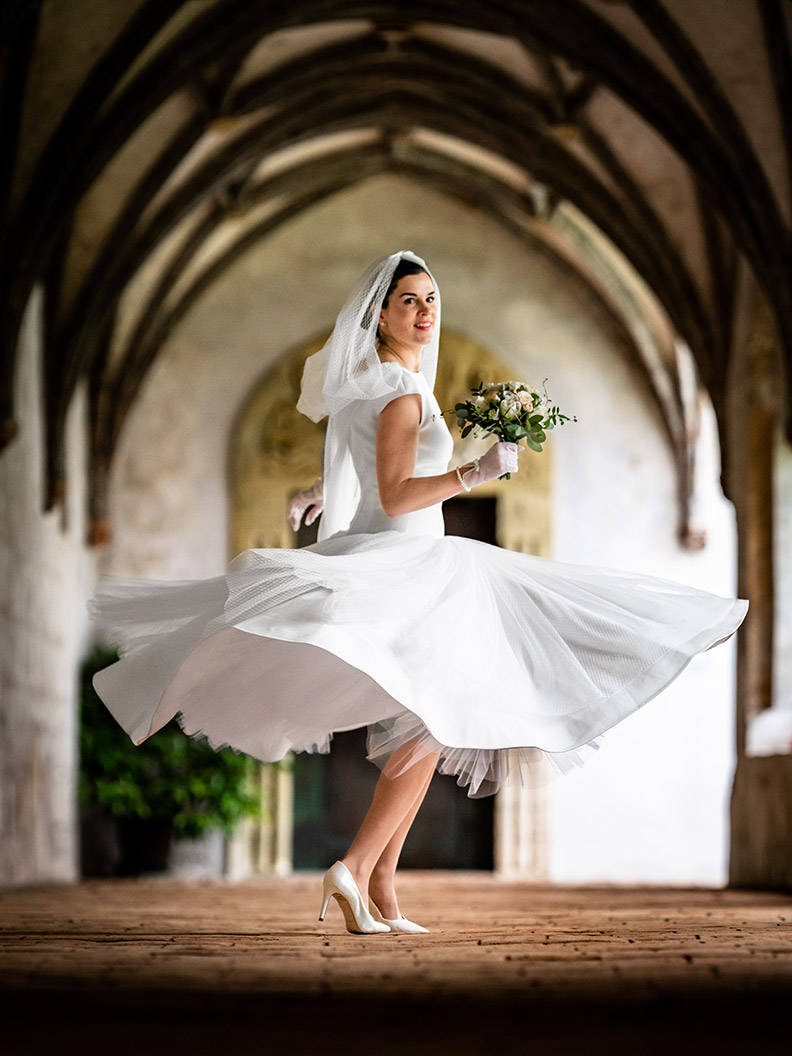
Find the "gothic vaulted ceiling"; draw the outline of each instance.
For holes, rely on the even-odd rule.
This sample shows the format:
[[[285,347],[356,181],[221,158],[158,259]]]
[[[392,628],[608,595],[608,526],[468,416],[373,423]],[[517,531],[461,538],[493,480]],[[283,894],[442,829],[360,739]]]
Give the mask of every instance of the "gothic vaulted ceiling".
[[[79,378],[90,382],[94,504],[100,508],[104,477],[125,417],[158,351],[189,308],[240,254],[310,206],[379,172],[408,174],[484,212],[513,232],[542,238],[609,300],[581,238],[566,237],[555,215],[579,216],[625,259],[658,300],[673,333],[688,346],[722,423],[739,266],[748,266],[770,305],[792,379],[792,54],[792,4],[787,0],[504,0],[112,0],[8,0],[0,12],[2,157],[2,370],[0,374],[0,444],[12,443],[16,428],[13,400],[14,352],[25,306],[35,282],[45,290],[49,504],[61,494],[65,412]],[[684,387],[672,349],[658,339],[660,362],[643,361],[674,435],[684,435]]]

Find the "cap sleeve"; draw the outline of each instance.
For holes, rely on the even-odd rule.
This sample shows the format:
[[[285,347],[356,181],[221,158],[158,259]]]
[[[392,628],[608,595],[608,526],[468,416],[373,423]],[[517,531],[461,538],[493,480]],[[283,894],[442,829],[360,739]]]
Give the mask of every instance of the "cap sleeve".
[[[423,426],[428,409],[428,403],[426,399],[425,384],[422,374],[407,370],[394,363],[388,365],[393,368],[393,378],[394,388],[385,395],[377,398],[377,417],[388,403],[404,395],[411,394],[418,394],[421,398],[421,422]]]

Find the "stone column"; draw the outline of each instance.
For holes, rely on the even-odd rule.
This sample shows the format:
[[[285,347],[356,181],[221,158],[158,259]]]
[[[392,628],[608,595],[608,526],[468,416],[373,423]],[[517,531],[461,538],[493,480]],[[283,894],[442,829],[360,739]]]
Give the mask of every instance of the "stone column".
[[[770,310],[753,280],[744,273],[739,296],[734,345],[728,381],[728,492],[735,505],[738,525],[738,594],[750,599],[751,607],[739,635],[737,682],[737,763],[731,803],[731,846],[729,886],[792,889],[792,755],[752,757],[746,753],[746,724],[773,704],[776,615],[774,554],[775,516],[774,471],[779,423],[782,417],[779,395],[782,391],[777,338]]]
[[[495,798],[495,871],[505,877],[544,881],[548,879],[548,843],[546,803],[543,789],[533,789],[513,784],[506,784],[498,792]]]
[[[86,452],[87,414],[85,392],[81,387],[69,411],[66,430],[67,492],[63,507],[43,513],[42,326],[42,295],[37,289],[28,304],[21,339],[15,388],[19,433],[0,457],[0,744],[0,885],[68,881],[77,876],[76,797],[77,727],[77,673],[89,633],[85,601],[93,582],[93,560],[85,545]]]
[[[255,778],[258,782],[261,796],[261,817],[242,821],[228,844],[226,860],[226,875],[234,880],[256,875],[288,875],[292,869],[293,808],[294,804],[293,755],[289,755],[279,764],[261,765]]]

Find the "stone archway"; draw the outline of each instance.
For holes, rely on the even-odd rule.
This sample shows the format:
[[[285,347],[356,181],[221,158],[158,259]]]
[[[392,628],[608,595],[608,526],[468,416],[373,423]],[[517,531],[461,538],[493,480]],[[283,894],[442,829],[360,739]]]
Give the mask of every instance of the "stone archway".
[[[322,345],[324,336],[292,350],[257,382],[240,412],[232,435],[229,463],[230,497],[230,556],[248,548],[291,547],[299,544],[283,513],[294,492],[312,481],[320,472],[325,423],[315,424],[295,410],[304,360]],[[527,452],[521,462],[521,472],[505,487],[494,481],[477,489],[474,495],[453,500],[458,503],[495,502],[494,538],[489,540],[509,549],[549,557],[551,545],[552,441],[540,456]],[[294,758],[288,758],[280,764],[261,767],[260,778],[265,809],[259,822],[249,823],[233,843],[231,872],[289,872],[293,864],[292,834],[294,810]],[[506,786],[492,802],[476,801],[494,840],[492,859],[496,870],[540,878],[546,869],[546,830],[541,791]],[[462,334],[444,329],[435,391],[442,410],[448,410],[480,381],[507,380],[513,372],[490,351]],[[456,441],[452,464],[462,463],[488,446],[490,441],[460,440],[452,413],[447,417]]]

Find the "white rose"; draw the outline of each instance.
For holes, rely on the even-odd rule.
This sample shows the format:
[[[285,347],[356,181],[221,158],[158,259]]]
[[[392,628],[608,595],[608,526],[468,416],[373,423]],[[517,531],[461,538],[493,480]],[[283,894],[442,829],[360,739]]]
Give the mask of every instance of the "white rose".
[[[522,403],[517,395],[511,392],[504,394],[500,405],[501,417],[508,420],[513,420],[517,419],[521,416],[523,409]]]

